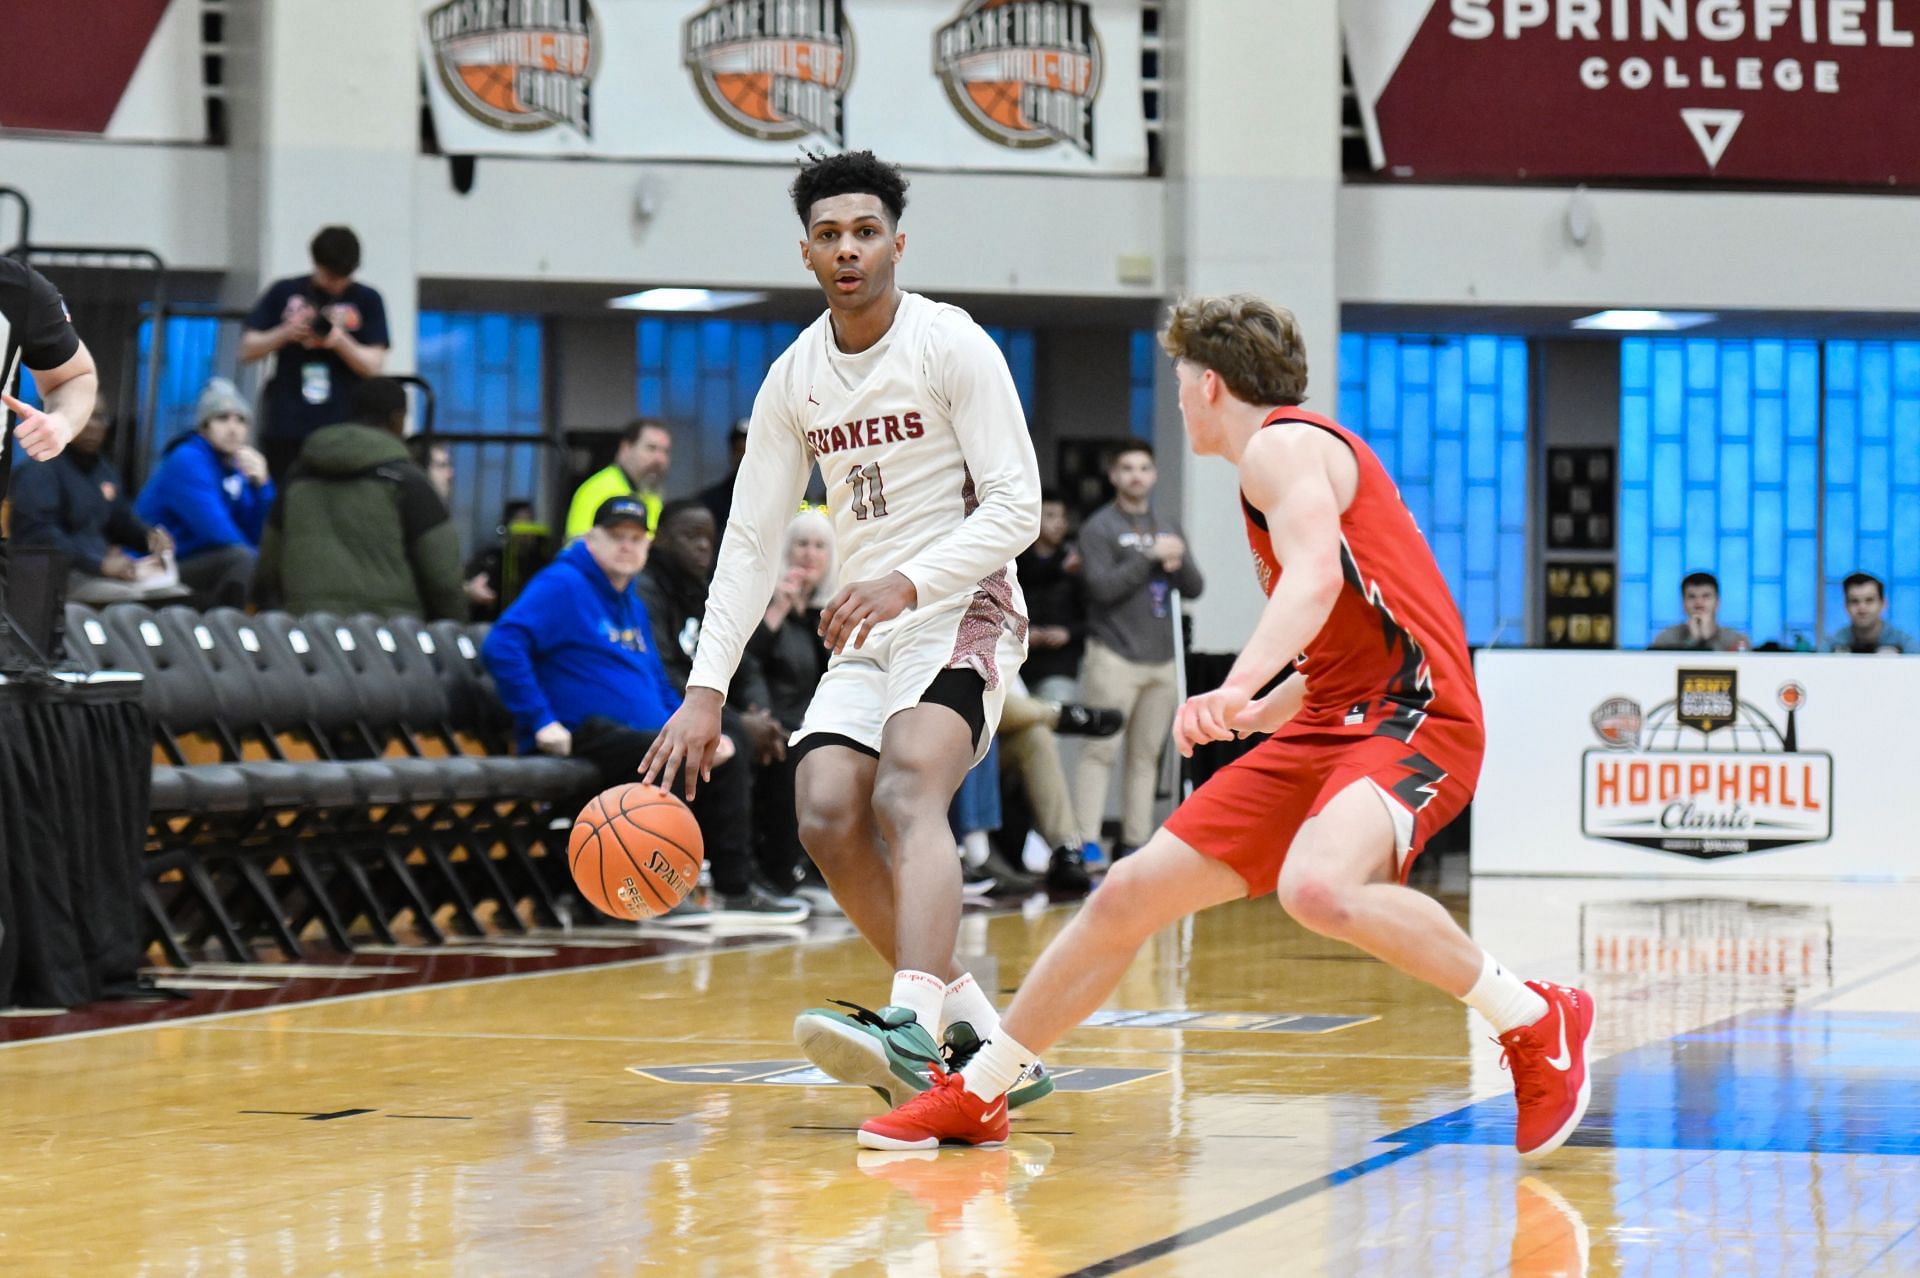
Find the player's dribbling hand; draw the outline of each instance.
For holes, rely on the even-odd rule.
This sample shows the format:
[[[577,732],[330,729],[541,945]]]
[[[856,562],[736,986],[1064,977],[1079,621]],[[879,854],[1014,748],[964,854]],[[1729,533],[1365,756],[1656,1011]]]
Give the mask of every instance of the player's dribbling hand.
[[[1247,694],[1224,687],[1210,692],[1191,697],[1181,706],[1174,723],[1174,737],[1176,746],[1183,757],[1191,757],[1195,748],[1202,744],[1233,739],[1244,729],[1235,728],[1234,723],[1243,716],[1249,704]]]
[[[853,583],[841,589],[823,612],[819,633],[829,650],[837,654],[849,646],[860,648],[873,627],[896,617],[917,603],[917,589],[908,577],[896,571],[881,579]]]
[[[36,461],[47,461],[59,455],[78,431],[59,413],[49,413],[33,408],[10,394],[0,394],[0,400],[15,414],[17,421],[13,436],[30,458]]]
[[[672,791],[675,777],[685,768],[685,797],[689,802],[696,796],[698,781],[710,780],[712,768],[732,757],[731,743],[726,741],[721,732],[721,697],[715,690],[689,686],[684,703],[662,727],[639,766],[640,781]]]

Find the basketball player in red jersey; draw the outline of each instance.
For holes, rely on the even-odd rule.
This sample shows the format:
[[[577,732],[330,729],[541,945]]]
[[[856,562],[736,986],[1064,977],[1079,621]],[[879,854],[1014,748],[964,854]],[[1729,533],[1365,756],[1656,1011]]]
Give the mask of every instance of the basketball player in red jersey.
[[[1268,605],[1222,687],[1186,701],[1173,727],[1180,752],[1252,732],[1273,735],[1202,785],[1139,852],[1119,864],[1039,960],[998,1028],[964,1069],[860,1128],[860,1144],[885,1149],[998,1143],[1008,1132],[1004,1095],[1034,1059],[1109,997],[1142,944],[1162,927],[1211,905],[1272,892],[1299,924],[1345,941],[1467,1003],[1493,1024],[1513,1075],[1519,1110],[1516,1145],[1522,1156],[1540,1158],[1563,1144],[1585,1113],[1589,1092],[1585,1053],[1595,1009],[1585,991],[1518,978],[1475,944],[1436,900],[1403,885],[1411,860],[1471,799],[1484,747],[1482,716],[1459,614],[1422,535],[1378,459],[1356,434],[1299,406],[1306,394],[1305,348],[1293,315],[1249,295],[1191,298],[1173,307],[1160,341],[1176,363],[1182,416],[1194,451],[1236,463],[1249,540]]]

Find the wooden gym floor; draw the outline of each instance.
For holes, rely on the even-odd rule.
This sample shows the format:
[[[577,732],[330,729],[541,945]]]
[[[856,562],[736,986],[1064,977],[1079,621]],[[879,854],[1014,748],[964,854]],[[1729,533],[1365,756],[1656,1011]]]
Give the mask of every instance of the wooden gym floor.
[[[357,958],[341,972],[195,973],[200,990],[165,1019],[73,1033],[79,1019],[0,1019],[0,1272],[27,1275],[710,1275],[1472,1274],[1901,1275],[1920,1269],[1920,886],[1480,880],[1445,899],[1511,967],[1590,988],[1600,1005],[1593,1111],[1575,1143],[1536,1169],[1511,1153],[1511,1098],[1495,1047],[1461,1007],[1286,921],[1270,901],[1234,905],[1163,934],[1142,955],[1106,1012],[1051,1054],[1062,1091],[1019,1117],[1005,1149],[881,1155],[857,1150],[851,1130],[876,1104],[868,1092],[811,1085],[788,1035],[792,1014],[831,995],[880,1002],[885,974],[859,941],[830,931],[717,944],[660,942],[646,958],[618,935]],[[1072,908],[969,915],[961,942],[991,985],[1010,990]]]

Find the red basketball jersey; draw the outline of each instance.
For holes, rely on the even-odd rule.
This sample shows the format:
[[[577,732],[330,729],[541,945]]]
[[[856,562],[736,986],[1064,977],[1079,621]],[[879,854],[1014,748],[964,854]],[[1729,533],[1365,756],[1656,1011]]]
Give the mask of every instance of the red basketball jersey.
[[[1427,719],[1471,724],[1483,736],[1483,718],[1460,614],[1421,531],[1377,457],[1358,436],[1324,416],[1291,407],[1276,410],[1263,425],[1292,423],[1333,433],[1352,450],[1359,476],[1352,502],[1340,517],[1343,587],[1326,622],[1293,664],[1308,680],[1307,702],[1280,734],[1331,733],[1360,736],[1379,735],[1411,743]],[[1241,496],[1261,588],[1270,595],[1281,574],[1264,516]]]

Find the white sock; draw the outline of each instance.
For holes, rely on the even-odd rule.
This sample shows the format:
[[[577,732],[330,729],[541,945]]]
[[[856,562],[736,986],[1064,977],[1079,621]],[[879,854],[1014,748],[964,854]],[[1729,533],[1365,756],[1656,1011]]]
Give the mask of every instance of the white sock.
[[[997,1031],[1000,1022],[997,1012],[970,972],[963,975],[947,987],[940,1017],[939,1031],[942,1036],[950,1025],[963,1022],[970,1026],[978,1037],[984,1040]]]
[[[967,1092],[986,1100],[993,1100],[1007,1093],[1037,1060],[1037,1055],[1010,1037],[1002,1028],[986,1041],[972,1060],[961,1071]]]
[[[941,1011],[946,995],[946,983],[936,976],[921,971],[903,970],[896,972],[888,1005],[913,1010],[921,1026],[936,1036],[939,1032]]]
[[[1475,984],[1461,1000],[1491,1022],[1497,1034],[1504,1034],[1513,1029],[1536,1022],[1547,1014],[1548,1006],[1541,996],[1483,951],[1483,967]]]
[[[984,865],[990,852],[989,834],[982,829],[963,834],[960,844],[961,859],[968,868],[977,869]]]

